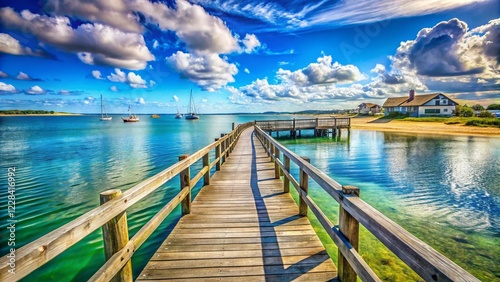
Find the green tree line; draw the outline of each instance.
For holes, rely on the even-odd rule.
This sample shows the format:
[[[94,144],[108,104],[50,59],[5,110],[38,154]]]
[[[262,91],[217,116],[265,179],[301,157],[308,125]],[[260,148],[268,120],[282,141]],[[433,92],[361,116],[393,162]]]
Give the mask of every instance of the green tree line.
[[[477,104],[470,107],[466,105],[457,105],[456,108],[455,115],[461,117],[472,117],[475,115],[475,111],[479,111],[478,117],[486,117],[484,118],[492,117],[496,117],[491,113],[487,110],[500,110],[500,104],[494,104],[488,105],[486,109],[481,105]]]
[[[0,114],[11,115],[21,114],[25,115],[34,114],[52,114],[56,113],[54,111],[36,110],[0,110]]]

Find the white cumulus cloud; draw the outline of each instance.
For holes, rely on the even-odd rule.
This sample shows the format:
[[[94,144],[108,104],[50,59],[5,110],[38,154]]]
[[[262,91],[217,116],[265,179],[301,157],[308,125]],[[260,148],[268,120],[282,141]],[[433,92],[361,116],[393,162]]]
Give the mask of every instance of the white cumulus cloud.
[[[434,27],[424,28],[418,32],[415,39],[402,42],[398,48],[396,54],[390,58],[392,62],[392,73],[404,75],[405,78],[418,77],[428,88],[454,92],[468,92],[500,90],[494,82],[500,78],[498,68],[500,61],[500,19],[495,19],[486,24],[470,30],[466,22],[456,18],[437,23]],[[392,77],[387,77],[390,81]]]
[[[180,73],[181,77],[187,78],[199,85],[204,90],[212,92],[217,90],[228,84],[230,82],[234,82],[234,75],[236,75],[238,71],[236,65],[230,63],[216,54],[200,55],[185,53],[181,51],[177,51],[176,53],[167,58],[167,62],[178,72]]]
[[[129,8],[127,4],[128,1],[120,0],[105,1],[99,0],[71,1],[63,0],[48,0],[45,6],[45,10],[55,15],[63,15],[74,16],[84,20],[88,20],[101,23],[125,31],[130,32],[141,33],[143,28],[138,21],[138,19]]]
[[[183,41],[191,52],[202,53],[216,53],[221,54],[230,53],[238,50],[239,48],[237,39],[221,19],[211,15],[205,11],[203,7],[188,2],[184,0],[176,0],[176,8],[171,8],[160,2],[153,3],[146,0],[136,0],[130,4],[131,8],[143,14],[149,22],[158,25],[159,29],[173,31],[179,39]]]
[[[92,76],[97,79],[104,79],[102,76],[101,72],[98,70],[93,70],[92,72]]]
[[[127,76],[127,80],[131,87],[136,88],[147,88],[146,82],[147,84],[147,82],[138,75],[132,72],[129,72]]]
[[[352,65],[342,65],[337,62],[333,62],[332,56],[325,56],[318,58],[316,63],[311,63],[305,68],[295,71],[279,69],[277,75],[279,79],[287,83],[305,86],[308,85],[322,84],[339,83],[349,83],[360,80],[365,78],[356,66]]]
[[[145,100],[143,99],[145,98],[139,97],[141,98],[137,98],[133,101],[137,104],[142,105],[146,104]]]
[[[13,30],[17,30],[34,35],[38,40],[46,44],[51,45],[68,52],[76,53],[83,63],[95,65],[104,65],[120,67],[131,69],[145,69],[147,62],[155,59],[146,46],[144,38],[141,34],[126,32],[112,27],[97,23],[91,24],[87,23],[79,25],[75,30],[71,24],[69,18],[60,16],[51,17],[32,13],[28,10],[24,10],[19,14],[9,7],[0,8],[0,21],[5,27]]]
[[[246,34],[245,38],[242,41],[242,42],[244,46],[243,51],[247,53],[250,53],[254,51],[257,47],[261,46],[261,42],[258,39],[254,34]]]
[[[0,82],[0,94],[8,94],[17,93],[17,91],[15,87],[13,85]]]
[[[36,85],[37,86],[32,86],[30,89],[26,90],[25,91],[26,94],[31,95],[39,95],[44,94],[47,92],[40,87]]]
[[[147,82],[139,75],[132,72],[129,72],[127,75],[123,70],[122,72],[119,68],[115,68],[115,73],[112,73],[106,77],[108,80],[113,82],[117,82],[129,84],[132,88],[148,88]],[[150,81],[150,86],[153,86],[155,83]]]
[[[32,56],[50,58],[54,57],[46,51],[41,49],[33,50],[29,47],[22,46],[18,40],[9,35],[4,33],[0,33],[0,52],[15,55],[27,55]]]
[[[31,80],[31,78],[30,76],[23,72],[19,72],[19,73],[16,77],[16,79],[21,80]]]

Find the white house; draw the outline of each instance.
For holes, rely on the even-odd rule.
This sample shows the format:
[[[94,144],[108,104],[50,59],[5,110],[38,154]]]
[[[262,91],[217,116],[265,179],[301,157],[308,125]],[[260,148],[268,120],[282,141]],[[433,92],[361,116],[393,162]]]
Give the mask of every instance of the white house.
[[[363,103],[358,106],[358,113],[361,114],[374,114],[379,113],[381,112],[381,108],[379,105],[372,103]]]
[[[410,90],[409,96],[405,97],[401,97],[389,98],[384,102],[383,106],[385,109],[385,115],[388,115],[392,112],[399,112],[403,114],[408,114],[413,117],[436,116],[451,116],[455,113],[457,103],[443,94],[439,93],[420,95],[415,95],[414,90]]]

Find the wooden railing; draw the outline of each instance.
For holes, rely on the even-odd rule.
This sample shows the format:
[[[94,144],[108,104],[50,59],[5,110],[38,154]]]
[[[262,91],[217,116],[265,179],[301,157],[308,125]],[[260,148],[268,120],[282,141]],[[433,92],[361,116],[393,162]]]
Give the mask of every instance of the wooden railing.
[[[302,119],[280,120],[267,120],[255,121],[255,124],[265,131],[289,130],[312,129],[320,127],[327,127],[331,128],[338,127],[346,128],[350,127],[350,117],[333,117],[331,118],[324,118]]]
[[[281,173],[284,177],[284,191],[289,192],[290,183],[295,187],[299,195],[299,214],[307,215],[308,208],[312,211],[324,229],[338,247],[338,271],[339,279],[344,282],[355,282],[358,275],[363,281],[381,281],[364,260],[358,252],[359,228],[360,223],[404,262],[426,281],[479,281],[479,280],[425,243],[417,238],[374,208],[359,198],[359,188],[352,186],[343,186],[309,163],[308,159],[298,156],[275,140],[256,124],[254,133],[262,143],[268,154],[275,165],[275,177],[279,179]],[[339,224],[335,225],[331,222],[308,194],[308,182],[309,178],[313,180],[329,194],[333,199],[339,203]],[[290,160],[299,167],[299,182],[290,174]]]
[[[15,257],[16,269],[15,274],[9,273],[9,257],[5,256],[0,259],[0,281],[16,281],[23,278],[75,244],[97,229],[102,226],[106,261],[104,265],[91,277],[89,281],[109,281],[114,278],[123,281],[132,281],[132,276],[130,260],[135,251],[140,247],[177,205],[181,202],[183,215],[190,213],[191,197],[191,190],[202,177],[206,186],[210,183],[210,171],[215,166],[218,171],[234,148],[242,131],[254,124],[248,123],[239,125],[234,129],[234,122],[232,133],[222,135],[209,145],[189,156],[185,155],[180,156],[178,162],[159,173],[136,185],[123,193],[119,190],[109,190],[101,193],[101,205],[70,222],[38,239],[16,250]],[[180,176],[180,191],[129,240],[126,216],[127,209],[179,174]],[[202,158],[203,165],[200,171],[191,179],[190,174],[190,166]],[[215,158],[211,163],[209,158],[211,150],[215,150]]]

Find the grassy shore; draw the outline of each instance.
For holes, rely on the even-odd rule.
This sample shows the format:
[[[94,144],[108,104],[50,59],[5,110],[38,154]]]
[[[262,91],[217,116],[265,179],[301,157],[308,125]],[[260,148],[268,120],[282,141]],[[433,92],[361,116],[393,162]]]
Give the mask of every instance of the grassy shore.
[[[0,116],[75,116],[80,115],[82,114],[77,114],[65,112],[43,111],[45,110],[0,110]]]
[[[351,128],[358,129],[399,132],[424,133],[436,134],[459,135],[500,136],[500,127],[494,125],[488,126],[483,125],[477,126],[466,125],[468,122],[473,121],[478,118],[462,118],[458,117],[444,118],[415,118],[391,119],[368,116],[356,116],[351,119]]]

